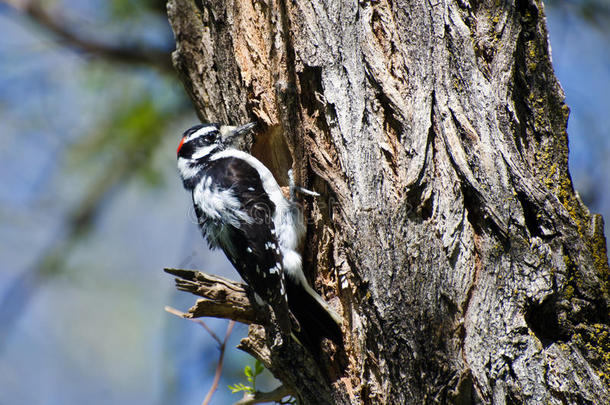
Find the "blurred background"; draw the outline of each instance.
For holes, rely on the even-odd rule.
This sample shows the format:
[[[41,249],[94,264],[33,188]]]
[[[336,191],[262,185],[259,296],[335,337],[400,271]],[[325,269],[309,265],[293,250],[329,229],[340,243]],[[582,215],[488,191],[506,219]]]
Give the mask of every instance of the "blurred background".
[[[175,44],[165,13],[164,0],[0,0],[0,405],[27,404],[200,404],[211,386],[219,354],[218,346],[201,326],[164,312],[165,304],[185,310],[195,301],[192,295],[175,291],[172,277],[162,272],[163,267],[197,268],[236,279],[237,275],[220,252],[208,252],[197,230],[188,194],[182,189],[175,166],[175,151],[181,132],[198,121],[168,58]],[[575,186],[590,209],[610,218],[610,7],[605,0],[549,0],[546,4],[554,64],[572,112],[569,121],[570,165]],[[237,324],[228,343],[223,376],[211,404],[227,404],[238,400],[242,394],[231,394],[226,385],[244,381],[243,368],[254,360],[234,347],[247,331],[244,325]],[[228,321],[207,319],[206,323],[223,338]],[[258,382],[262,389],[274,388],[274,382],[268,374]]]

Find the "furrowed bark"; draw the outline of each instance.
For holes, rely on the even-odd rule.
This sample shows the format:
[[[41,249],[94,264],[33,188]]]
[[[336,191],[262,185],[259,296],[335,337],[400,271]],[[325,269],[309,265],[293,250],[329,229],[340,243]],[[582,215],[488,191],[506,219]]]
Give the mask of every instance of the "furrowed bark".
[[[266,1],[170,0],[167,7],[178,45],[172,59],[202,119],[234,124],[255,120],[262,124],[252,150],[285,185],[287,170],[294,164],[300,184],[322,193],[322,197],[305,203],[308,231],[304,255],[306,270],[320,294],[344,317],[345,351],[336,352],[330,345],[322,359],[312,359],[296,345],[274,345],[260,327],[251,326],[251,334],[242,347],[262,360],[305,403],[371,404],[420,403],[610,403],[609,272],[602,217],[590,214],[574,191],[568,170],[567,122],[569,110],[551,64],[543,6],[541,1],[471,2],[452,0],[436,2],[390,1],[272,0]]]

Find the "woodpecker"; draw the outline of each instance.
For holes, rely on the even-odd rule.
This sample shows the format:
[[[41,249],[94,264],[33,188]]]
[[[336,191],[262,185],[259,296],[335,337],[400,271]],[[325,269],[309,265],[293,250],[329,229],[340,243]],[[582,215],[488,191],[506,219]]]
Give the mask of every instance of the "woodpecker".
[[[263,302],[271,306],[281,331],[286,335],[295,332],[299,340],[305,340],[309,346],[319,346],[322,337],[328,338],[342,346],[341,319],[309,285],[302,270],[302,259],[298,249],[306,232],[300,210],[294,199],[295,190],[308,191],[295,186],[291,172],[290,176],[290,199],[285,198],[279,185],[268,168],[252,155],[234,147],[240,136],[249,132],[256,124],[250,123],[239,127],[214,124],[199,124],[185,131],[177,149],[177,164],[185,189],[191,192],[195,211],[202,234],[212,249],[220,248],[244,280],[254,291],[259,304]]]

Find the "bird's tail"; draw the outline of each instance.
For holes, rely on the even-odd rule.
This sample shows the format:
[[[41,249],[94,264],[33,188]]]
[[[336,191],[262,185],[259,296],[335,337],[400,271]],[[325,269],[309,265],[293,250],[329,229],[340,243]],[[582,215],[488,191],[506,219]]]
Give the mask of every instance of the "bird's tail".
[[[341,329],[341,319],[315,291],[308,285],[304,285],[287,277],[287,291],[289,299],[289,308],[300,324],[300,331],[295,334],[299,340],[311,348],[315,354],[320,351],[320,344],[323,338],[327,338],[334,342],[337,346],[342,347],[343,343]]]

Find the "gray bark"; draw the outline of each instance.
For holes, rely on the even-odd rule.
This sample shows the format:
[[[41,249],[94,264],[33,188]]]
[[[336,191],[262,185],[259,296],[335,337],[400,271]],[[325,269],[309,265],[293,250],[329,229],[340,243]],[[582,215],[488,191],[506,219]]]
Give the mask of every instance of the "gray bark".
[[[574,191],[568,170],[567,122],[569,111],[552,68],[542,1],[534,0],[496,1],[404,1],[266,0],[260,1],[170,0],[167,8],[178,46],[172,59],[202,119],[237,124],[253,120],[263,123],[252,152],[270,167],[281,183],[292,164],[300,183],[322,193],[322,197],[307,203],[308,233],[304,254],[307,273],[315,278],[315,287],[345,319],[345,353],[336,353],[329,346],[324,360],[311,359],[297,348],[284,349],[272,345],[257,326],[241,346],[258,357],[307,404],[507,403],[556,404],[610,403],[609,270],[601,216],[591,215]]]

